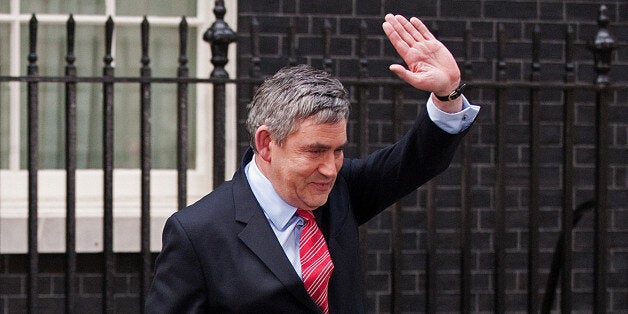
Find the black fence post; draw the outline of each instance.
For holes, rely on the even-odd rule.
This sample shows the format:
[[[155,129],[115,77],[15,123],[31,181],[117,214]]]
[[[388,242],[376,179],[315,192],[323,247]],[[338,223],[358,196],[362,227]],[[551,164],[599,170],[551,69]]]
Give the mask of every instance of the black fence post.
[[[471,279],[472,281],[471,270],[472,259],[471,250],[471,226],[473,218],[471,210],[471,189],[472,185],[471,178],[472,162],[471,153],[471,136],[467,135],[462,142],[462,153],[461,190],[461,214],[460,221],[461,225],[460,238],[460,267],[461,271],[460,280],[460,313],[469,313],[471,310]],[[464,43],[465,47],[463,80],[468,83],[471,83],[473,78],[473,68],[471,58],[473,50],[472,33],[471,23],[467,21],[464,34]]]
[[[607,268],[607,217],[606,213],[607,207],[608,169],[608,147],[609,143],[608,120],[608,109],[610,97],[610,78],[608,74],[611,68],[612,54],[615,47],[615,41],[608,31],[609,19],[606,6],[602,5],[599,10],[598,23],[599,28],[594,40],[589,47],[594,56],[596,76],[595,84],[597,85],[596,96],[596,136],[597,140],[595,152],[596,157],[595,168],[595,194],[597,205],[594,217],[594,247],[594,309],[596,313],[603,313],[607,310],[606,276]]]
[[[38,173],[39,169],[38,152],[38,83],[39,71],[37,63],[37,32],[38,22],[34,13],[29,21],[29,48],[27,73],[29,78],[27,94],[28,100],[28,155],[27,157],[28,171],[28,245],[29,265],[28,282],[27,286],[28,292],[28,313],[37,313],[38,303],[38,268],[39,258],[37,233],[38,235]]]
[[[402,280],[401,276],[402,268],[402,230],[400,222],[401,210],[401,204],[398,202],[391,207],[391,242],[392,247],[391,262],[391,290],[390,313],[397,313],[401,312],[402,294]],[[403,120],[404,116],[403,107],[404,98],[403,97],[402,89],[394,87],[393,90],[393,110],[394,140],[398,141],[404,136]]]
[[[437,308],[437,286],[436,282],[438,269],[437,252],[437,230],[436,225],[437,207],[438,179],[438,175],[425,184],[426,194],[426,220],[425,253],[425,282],[424,286],[425,292],[425,313],[435,313]],[[434,21],[430,28],[435,37],[439,40],[440,32],[438,24]],[[431,97],[431,93],[426,93],[427,97]]]
[[[287,33],[288,55],[288,65],[293,66],[297,65],[297,44],[296,35],[297,29],[294,17],[290,17]]]
[[[214,66],[214,69],[209,77],[219,79],[228,79],[229,75],[224,67],[228,62],[228,48],[230,43],[236,41],[237,36],[224,20],[226,9],[222,0],[217,0],[213,11],[216,17],[216,21],[211,26],[205,33],[203,39],[210,43],[212,56],[211,62]],[[213,85],[213,170],[213,188],[217,188],[225,179],[225,136],[226,90],[225,83],[217,80]]]
[[[531,87],[530,92],[529,117],[529,165],[530,169],[529,184],[529,194],[528,241],[528,313],[538,313],[538,300],[537,296],[539,288],[539,279],[538,275],[539,259],[538,243],[539,235],[538,223],[539,211],[539,195],[540,173],[539,150],[540,152],[540,99],[538,87]],[[532,57],[530,81],[534,83],[540,81],[540,55],[541,41],[540,28],[537,23],[534,28],[532,42]]]
[[[140,232],[141,238],[141,249],[142,266],[140,274],[141,283],[140,292],[140,308],[143,313],[145,299],[146,299],[151,281],[152,265],[150,247],[150,183],[151,163],[152,159],[151,150],[151,74],[149,51],[149,23],[145,15],[141,25],[141,49],[142,53],[141,60],[142,66],[140,70],[141,79],[140,88],[140,132],[141,140],[140,157],[141,179],[141,228]]]
[[[503,313],[505,310],[504,306],[505,302],[505,238],[505,205],[507,177],[506,161],[507,151],[507,130],[508,106],[507,91],[505,87],[498,87],[496,91],[495,112],[496,134],[495,162],[496,170],[495,195],[494,206],[495,211],[494,232],[493,236],[494,244],[494,309],[496,313]],[[497,74],[497,82],[505,82],[507,76],[506,72],[507,66],[504,56],[506,44],[506,33],[504,25],[500,23],[498,27]]]
[[[250,30],[251,52],[251,56],[250,60],[251,64],[249,70],[249,76],[252,78],[259,78],[260,76],[261,65],[260,50],[260,40],[259,36],[260,30],[260,25],[258,19],[254,16],[251,21]],[[255,91],[256,84],[252,84],[251,96]]]
[[[103,217],[103,256],[102,309],[103,313],[114,313],[114,270],[115,264],[113,250],[113,177],[114,155],[114,69],[112,65],[113,60],[112,53],[112,47],[114,24],[110,16],[105,25],[105,52],[102,83],[103,91],[103,181],[103,196],[104,200]]]
[[[77,72],[74,63],[76,58],[74,54],[75,32],[75,22],[71,14],[67,22],[67,50],[65,75],[68,81],[65,83],[66,103],[66,153],[65,157],[66,161],[66,244],[65,293],[66,297],[65,301],[66,313],[74,313],[76,294],[76,216],[76,164],[77,142],[76,120],[77,98],[76,80]]]
[[[361,158],[367,157],[369,150],[368,116],[369,112],[366,87],[362,84],[357,84],[358,109],[357,128],[359,130],[357,135],[358,141],[358,153]],[[323,60],[323,70],[331,73],[333,62],[331,58],[331,23],[326,19],[322,28]],[[360,69],[358,73],[358,81],[368,78],[368,62],[365,55],[362,55],[366,48],[366,35],[365,30],[361,25],[360,29],[359,48]],[[368,234],[368,227],[366,223],[359,227],[359,251],[361,260],[367,260],[368,256],[367,240]],[[365,290],[368,275],[364,272],[361,285]]]
[[[573,88],[566,88],[563,92],[563,170],[563,201],[562,226],[564,237],[564,242],[561,253],[562,257],[561,286],[561,311],[564,313],[571,313],[572,304],[571,300],[572,270],[572,239],[574,200],[573,189],[574,167],[573,163],[574,153],[574,145],[575,101]],[[573,62],[575,33],[573,27],[569,25],[566,33],[565,44],[565,70],[564,81],[569,84],[575,82],[575,75],[574,71],[575,67]]]
[[[322,29],[323,53],[323,59],[322,63],[323,67],[323,70],[329,73],[332,73],[333,60],[331,58],[331,24],[329,19],[325,19]]]
[[[187,66],[188,59],[187,54],[187,48],[188,26],[185,16],[183,16],[179,26],[179,65],[177,75],[178,80],[177,85],[177,162],[178,210],[183,209],[187,204],[187,180],[188,158],[188,83],[183,80],[188,78],[189,70]]]
[[[362,157],[366,157],[369,152],[369,138],[368,125],[369,121],[368,86],[365,84],[357,84],[358,110],[358,139],[360,144],[359,151],[359,155]],[[359,50],[359,63],[358,80],[361,81],[368,79],[369,74],[368,65],[368,60],[366,56],[367,42],[366,34],[367,34],[367,23],[362,19],[359,30],[359,40],[358,44]],[[323,64],[329,64],[329,68],[331,71],[331,57],[330,59],[328,48],[326,48],[326,60]],[[330,45],[329,40],[329,36],[326,36],[325,44]],[[327,20],[326,25],[330,26]]]

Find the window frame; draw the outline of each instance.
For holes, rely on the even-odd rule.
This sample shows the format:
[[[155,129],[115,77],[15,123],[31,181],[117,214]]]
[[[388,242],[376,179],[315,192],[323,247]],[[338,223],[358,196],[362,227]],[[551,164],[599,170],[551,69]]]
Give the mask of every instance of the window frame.
[[[9,151],[9,168],[0,170],[0,254],[27,252],[28,190],[28,171],[20,168],[20,142],[27,139],[20,137],[20,85],[24,82],[9,82]],[[56,253],[65,252],[65,214],[66,208],[65,169],[43,169],[38,171],[38,251],[45,253]],[[138,163],[137,169],[114,169],[113,185],[113,247],[115,252],[136,252],[140,250],[141,175]],[[101,252],[103,247],[103,171],[99,169],[76,169],[76,252]],[[212,137],[212,85],[207,83],[190,84],[196,91],[196,166],[187,170],[187,203],[194,202],[212,189]],[[151,174],[151,251],[161,250],[161,232],[166,219],[177,209],[177,169],[152,169]],[[212,12],[214,0],[197,0],[196,16],[185,17],[190,28],[195,27],[196,31],[189,34],[197,37],[196,78],[207,78],[211,70],[209,45],[202,39],[204,33],[216,19]],[[20,0],[11,0],[10,14],[0,14],[0,23],[10,26],[10,76],[19,76],[26,71],[20,68],[20,61],[27,54],[20,50],[20,42],[29,38],[20,38],[20,28],[27,27],[32,14],[20,14]],[[230,175],[236,169],[236,107],[235,86],[227,85],[226,107],[226,147],[225,174]],[[77,26],[88,24],[104,26],[106,20],[110,15],[116,25],[135,25],[139,28],[144,16],[132,16],[116,15],[115,0],[106,0],[106,13],[102,15],[72,15]],[[35,14],[39,24],[65,24],[70,14]],[[150,25],[178,27],[182,17],[146,16]],[[225,20],[234,31],[237,24],[237,8],[235,3],[228,6]],[[229,47],[229,62],[225,68],[233,76],[236,72],[236,53],[235,44]]]

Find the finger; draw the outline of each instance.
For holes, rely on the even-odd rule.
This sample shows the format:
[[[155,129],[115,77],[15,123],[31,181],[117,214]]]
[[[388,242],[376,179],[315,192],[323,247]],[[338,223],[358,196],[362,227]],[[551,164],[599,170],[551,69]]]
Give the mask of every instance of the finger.
[[[385,33],[389,39],[391,43],[397,52],[400,56],[404,56],[407,52],[410,47],[408,45],[399,35],[394,29],[392,25],[387,22],[382,23],[382,27]]]
[[[404,23],[410,23],[403,16],[399,15],[395,15],[387,18],[387,22],[392,26],[395,31],[403,41],[405,41],[407,45],[411,46],[417,41],[408,31],[404,26]]]
[[[396,18],[397,20],[408,34],[412,37],[412,42],[418,42],[422,41],[426,39],[423,35],[414,24],[409,21],[404,17],[400,15],[397,15]]]
[[[421,34],[422,38],[429,40],[435,39],[435,37],[424,24],[421,20],[415,17],[410,18],[410,22],[417,31],[417,32]]]

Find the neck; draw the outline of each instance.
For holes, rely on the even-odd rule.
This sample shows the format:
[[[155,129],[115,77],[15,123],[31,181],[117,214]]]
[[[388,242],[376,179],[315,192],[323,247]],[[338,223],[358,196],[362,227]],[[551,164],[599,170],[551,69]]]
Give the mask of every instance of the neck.
[[[268,178],[269,177],[268,164],[268,163],[261,158],[256,152],[253,157],[253,160],[258,168],[262,173],[262,174]]]

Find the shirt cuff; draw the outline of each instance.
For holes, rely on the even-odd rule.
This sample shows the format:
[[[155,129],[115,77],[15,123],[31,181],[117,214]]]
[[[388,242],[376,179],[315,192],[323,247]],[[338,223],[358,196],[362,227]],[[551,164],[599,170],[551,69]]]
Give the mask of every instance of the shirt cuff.
[[[480,110],[480,106],[470,104],[464,95],[462,95],[463,106],[461,111],[454,113],[448,113],[441,110],[435,105],[430,94],[427,103],[427,107],[428,115],[433,122],[444,131],[451,134],[456,134],[461,132],[468,128],[475,119]]]

